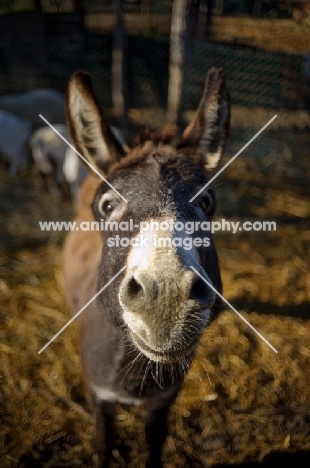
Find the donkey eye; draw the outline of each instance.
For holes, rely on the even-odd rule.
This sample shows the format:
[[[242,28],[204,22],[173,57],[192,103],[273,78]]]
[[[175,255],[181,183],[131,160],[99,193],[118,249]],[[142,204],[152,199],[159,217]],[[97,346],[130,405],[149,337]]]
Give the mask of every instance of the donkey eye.
[[[100,214],[104,216],[109,216],[118,206],[118,202],[113,200],[105,199],[104,200],[104,196],[99,202],[98,207]]]
[[[95,215],[99,213],[101,217],[107,220],[108,219],[111,221],[117,221],[121,219],[126,209],[126,204],[116,195],[110,191],[101,195],[101,196],[97,202],[97,206],[95,210]]]
[[[105,213],[109,213],[112,212],[115,208],[115,204],[112,202],[107,201],[102,204],[102,209]]]

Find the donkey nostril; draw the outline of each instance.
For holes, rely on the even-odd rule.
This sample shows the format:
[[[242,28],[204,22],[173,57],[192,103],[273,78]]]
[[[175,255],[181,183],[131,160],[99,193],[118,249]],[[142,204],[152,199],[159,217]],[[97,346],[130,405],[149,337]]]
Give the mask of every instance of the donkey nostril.
[[[213,295],[208,286],[199,276],[198,278],[196,278],[194,283],[192,286],[189,297],[190,299],[205,303],[207,303],[211,301]]]
[[[143,290],[143,289],[140,283],[137,282],[135,278],[132,277],[129,281],[127,285],[127,290],[128,296],[132,299],[133,299],[139,295]]]

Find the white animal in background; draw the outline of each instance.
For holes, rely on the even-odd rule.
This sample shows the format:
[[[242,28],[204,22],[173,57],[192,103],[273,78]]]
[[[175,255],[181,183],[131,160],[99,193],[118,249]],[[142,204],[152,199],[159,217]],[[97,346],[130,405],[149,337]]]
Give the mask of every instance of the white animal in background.
[[[62,186],[65,181],[69,183],[72,196],[74,197],[80,185],[86,177],[87,172],[78,155],[51,127],[47,126],[35,131],[30,139],[30,146],[36,168],[43,177],[52,175],[58,189]],[[60,124],[56,124],[52,126],[70,143],[71,139],[66,125]],[[122,134],[119,129],[112,127],[113,132],[121,145],[125,146],[124,140]]]
[[[52,124],[66,124],[64,98],[62,94],[56,90],[44,88],[25,92],[0,96],[0,109],[14,114],[31,122],[32,127],[32,131],[45,126],[44,121],[40,118],[39,114],[41,114]]]
[[[64,181],[63,166],[66,151],[68,147],[67,143],[50,127],[46,126],[35,131],[30,138],[30,146],[36,169],[38,170],[40,174],[44,176],[48,175],[52,175],[57,186],[59,189],[61,187]],[[54,127],[66,140],[70,142],[70,137],[66,125],[62,124],[55,124]]]
[[[65,180],[69,183],[72,195],[74,198],[81,184],[88,174],[88,173],[83,164],[81,164],[80,159],[76,152],[69,146],[66,151],[63,166],[63,172]]]
[[[14,174],[21,166],[26,166],[29,152],[27,145],[31,132],[31,124],[30,122],[8,112],[0,110],[0,154],[9,164],[9,170],[10,174]]]

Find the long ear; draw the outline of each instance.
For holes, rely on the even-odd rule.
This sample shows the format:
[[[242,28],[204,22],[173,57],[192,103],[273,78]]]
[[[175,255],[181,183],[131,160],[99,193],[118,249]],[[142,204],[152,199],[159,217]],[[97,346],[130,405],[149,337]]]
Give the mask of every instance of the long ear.
[[[191,122],[182,135],[181,140],[178,146],[178,150],[181,150],[198,163],[203,165],[208,171],[216,168],[224,151],[229,129],[230,115],[230,101],[223,74],[222,69],[211,68],[208,72],[202,97],[197,110]]]
[[[95,96],[91,83],[90,75],[83,71],[79,70],[71,77],[68,87],[66,99],[67,111],[67,121],[72,139],[77,149],[88,161],[92,165],[98,169],[104,171],[108,169],[110,165],[118,161],[125,153],[121,145],[114,135]]]

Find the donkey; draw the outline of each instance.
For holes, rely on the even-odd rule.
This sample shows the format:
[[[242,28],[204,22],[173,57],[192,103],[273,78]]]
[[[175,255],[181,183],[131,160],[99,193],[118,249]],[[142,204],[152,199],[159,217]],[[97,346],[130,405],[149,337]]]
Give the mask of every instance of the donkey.
[[[105,177],[106,183],[93,173],[86,179],[77,196],[76,223],[104,220],[108,226],[103,232],[78,230],[69,234],[65,242],[63,264],[66,294],[71,311],[74,315],[97,294],[99,294],[78,317],[81,359],[87,392],[94,406],[95,426],[93,442],[94,464],[96,468],[109,466],[117,438],[115,403],[136,404],[145,403],[147,408],[145,431],[149,452],[146,464],[148,468],[162,466],[161,450],[167,435],[167,417],[169,409],[177,396],[193,358],[202,333],[219,312],[220,300],[206,282],[221,292],[221,278],[216,250],[210,232],[206,241],[201,222],[211,220],[216,203],[212,188],[204,189],[193,202],[188,201],[207,184],[207,169],[216,165],[223,153],[227,137],[230,117],[230,104],[222,69],[211,68],[208,73],[201,101],[191,122],[174,147],[167,143],[167,133],[160,139],[158,133],[126,152],[112,132],[94,94],[89,75],[82,71],[76,72],[70,80],[67,95],[67,119],[72,139],[76,147],[90,164]],[[131,241],[112,247],[110,240],[116,238],[111,222],[126,222],[124,230],[118,232],[119,238]],[[183,228],[176,230],[177,222],[184,223],[195,222],[195,231],[189,236]],[[189,248],[185,248],[182,241],[189,238],[197,241]],[[165,228],[169,220],[173,220],[172,229]],[[134,220],[134,229],[129,229],[130,220]],[[108,286],[101,294],[97,293],[109,282]],[[202,278],[192,270],[191,265],[199,272]]]

